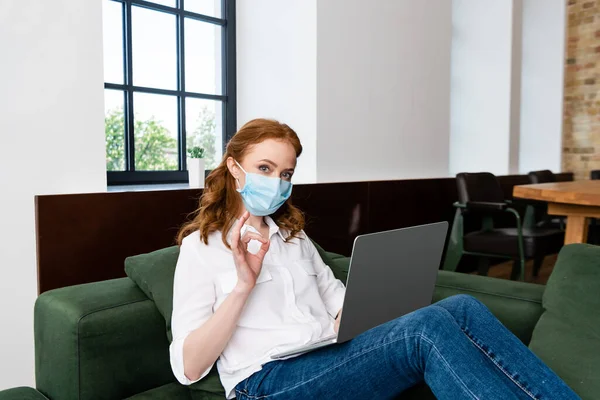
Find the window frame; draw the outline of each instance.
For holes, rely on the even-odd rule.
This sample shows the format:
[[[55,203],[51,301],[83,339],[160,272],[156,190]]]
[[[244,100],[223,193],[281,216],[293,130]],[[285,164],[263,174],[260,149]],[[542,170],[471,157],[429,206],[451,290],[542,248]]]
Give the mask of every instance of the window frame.
[[[221,18],[214,17],[184,10],[184,0],[176,0],[176,8],[141,0],[107,0],[122,4],[123,54],[123,72],[124,82],[120,84],[104,82],[104,89],[122,91],[124,95],[124,147],[125,171],[107,171],[107,185],[184,183],[188,182],[186,136],[186,98],[195,98],[221,101],[223,109],[222,116],[223,152],[228,141],[235,133],[237,128],[236,107],[236,31],[235,0],[221,0]],[[176,16],[177,42],[177,90],[171,90],[137,86],[133,85],[132,50],[132,9],[133,5]],[[135,93],[146,93],[176,96],[178,105],[178,170],[168,171],[139,171],[135,169],[134,120],[133,98]],[[185,18],[211,23],[222,27],[221,47],[222,67],[222,94],[218,95],[185,91]]]

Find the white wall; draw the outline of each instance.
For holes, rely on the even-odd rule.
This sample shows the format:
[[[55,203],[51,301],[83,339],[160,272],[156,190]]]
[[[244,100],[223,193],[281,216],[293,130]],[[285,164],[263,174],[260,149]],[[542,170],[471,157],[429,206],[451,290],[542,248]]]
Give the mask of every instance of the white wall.
[[[34,230],[34,194],[100,191],[106,190],[106,182],[104,145],[101,1],[56,0],[51,2],[31,0],[3,0],[0,5],[0,75],[3,79],[0,94],[0,150],[0,180],[2,187],[0,198],[0,252],[2,259],[0,266],[0,314],[3,318],[0,333],[0,390],[19,385],[34,385],[33,305],[37,294],[36,253]]]
[[[427,2],[400,0],[376,0],[367,8],[362,0],[312,0],[305,2],[283,2],[275,0],[258,0],[251,2],[238,2],[238,123],[260,116],[274,117],[289,123],[299,134],[306,150],[299,163],[295,182],[371,180],[454,175],[462,171],[490,171],[497,174],[522,173],[535,169],[549,168],[559,172],[562,127],[563,60],[565,33],[565,3],[561,0],[434,0]]]
[[[255,117],[271,117],[286,122],[297,131],[305,149],[293,180],[297,183],[391,179],[448,175],[449,112],[449,81],[451,18],[451,4],[446,0],[435,0],[427,3],[391,0],[377,0],[375,5],[365,6],[364,1],[324,0],[297,1],[258,0],[250,2],[237,2],[237,32],[238,126]]]
[[[524,173],[539,169],[549,169],[559,172],[561,166],[563,81],[565,33],[565,3],[561,0],[512,0],[508,1],[480,0],[453,0],[450,173],[487,170],[497,174]]]
[[[523,48],[521,98],[521,129],[519,160],[519,173],[526,173],[533,170],[550,169],[556,172],[561,171],[561,160],[564,66],[566,19],[566,6],[564,0],[523,0],[523,21],[522,44]]]
[[[299,136],[303,146],[303,153],[299,159],[293,183],[310,183],[316,181],[316,136],[317,132],[316,117],[316,22],[316,0],[291,1],[271,0],[254,0],[236,2],[237,36],[237,118],[239,127],[249,120],[260,117],[277,119],[293,128]]]
[[[450,74],[451,2],[445,0],[419,1],[378,0],[368,4],[363,0],[322,0],[317,3],[318,35],[317,50],[317,176],[319,182],[373,180],[444,176],[448,175]]]
[[[474,172],[484,170],[497,174],[505,174],[509,172],[510,126],[511,105],[512,37],[513,1],[481,0],[452,0],[452,43],[451,84],[450,173],[453,175],[459,172]]]

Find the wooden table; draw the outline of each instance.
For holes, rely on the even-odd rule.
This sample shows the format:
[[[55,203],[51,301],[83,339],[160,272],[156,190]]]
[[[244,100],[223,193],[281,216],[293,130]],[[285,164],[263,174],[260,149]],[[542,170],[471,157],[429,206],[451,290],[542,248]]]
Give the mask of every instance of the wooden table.
[[[548,214],[553,215],[563,215],[567,216],[567,226],[565,238],[565,244],[576,243],[585,243],[587,239],[589,220],[590,217],[600,218],[600,181],[587,180],[583,181],[561,182],[540,184],[524,185],[515,186],[513,192],[514,197],[548,202]]]

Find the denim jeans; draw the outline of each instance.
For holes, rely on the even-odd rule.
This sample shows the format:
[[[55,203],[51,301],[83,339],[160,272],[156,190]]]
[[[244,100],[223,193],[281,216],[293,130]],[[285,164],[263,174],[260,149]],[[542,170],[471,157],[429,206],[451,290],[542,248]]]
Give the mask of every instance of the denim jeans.
[[[564,382],[493,316],[482,303],[470,296],[456,295],[432,305],[383,324],[364,333],[347,342],[330,346],[289,359],[267,362],[261,370],[236,385],[236,395],[239,400],[254,399],[379,399],[392,398],[414,385],[424,381],[438,399],[500,399],[575,399],[579,398]]]

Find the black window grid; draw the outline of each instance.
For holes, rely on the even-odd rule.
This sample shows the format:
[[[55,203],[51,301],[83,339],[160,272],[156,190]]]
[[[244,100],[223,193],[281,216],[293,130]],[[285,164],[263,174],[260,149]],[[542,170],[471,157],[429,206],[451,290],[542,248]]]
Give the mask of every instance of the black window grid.
[[[124,92],[125,171],[107,171],[107,185],[138,184],[179,183],[188,181],[186,154],[186,98],[194,98],[221,101],[222,109],[223,148],[236,131],[237,122],[236,115],[236,81],[235,0],[221,0],[222,19],[185,10],[185,0],[176,0],[177,6],[171,7],[142,0],[109,0],[122,4],[123,37],[124,83],[120,84],[105,82],[105,88]],[[177,42],[176,46],[177,56],[177,90],[171,90],[133,85],[133,77],[132,9],[133,5],[176,16]],[[168,171],[135,171],[134,121],[134,93],[145,93],[176,96],[178,101],[178,170]],[[221,34],[222,95],[185,91],[185,17],[213,24],[223,27]]]

